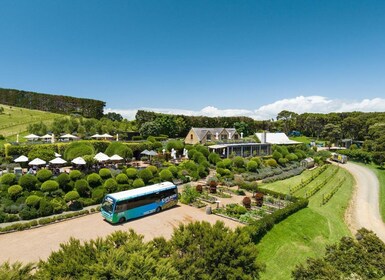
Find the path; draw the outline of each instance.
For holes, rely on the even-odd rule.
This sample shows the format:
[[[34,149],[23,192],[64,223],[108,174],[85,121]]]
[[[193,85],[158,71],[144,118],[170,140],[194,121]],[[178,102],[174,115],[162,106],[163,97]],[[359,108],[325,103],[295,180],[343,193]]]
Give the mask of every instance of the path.
[[[381,218],[379,210],[379,182],[375,174],[369,169],[354,163],[348,162],[348,163],[338,165],[347,170],[353,175],[356,182],[356,186],[351,203],[347,212],[347,221],[350,229],[354,232],[363,227],[373,231],[377,234],[377,236],[385,242],[385,225]]]

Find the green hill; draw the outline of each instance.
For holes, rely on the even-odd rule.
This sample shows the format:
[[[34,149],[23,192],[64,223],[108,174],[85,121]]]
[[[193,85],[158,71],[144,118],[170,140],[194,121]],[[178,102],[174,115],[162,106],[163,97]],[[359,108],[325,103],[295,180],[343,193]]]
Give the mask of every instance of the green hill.
[[[16,135],[19,134],[20,141],[23,141],[22,135],[23,136],[27,135],[27,129],[28,125],[42,122],[47,125],[50,125],[54,119],[66,117],[65,115],[47,112],[43,111],[33,110],[17,107],[5,105],[0,104],[0,107],[3,108],[2,113],[0,113],[0,135],[3,135],[7,141],[11,142],[16,141]]]

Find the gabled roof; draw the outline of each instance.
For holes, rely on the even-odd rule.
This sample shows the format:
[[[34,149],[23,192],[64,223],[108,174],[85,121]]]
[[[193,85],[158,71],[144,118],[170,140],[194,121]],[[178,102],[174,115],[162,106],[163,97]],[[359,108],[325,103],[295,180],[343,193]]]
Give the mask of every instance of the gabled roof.
[[[230,133],[233,135],[236,133],[236,129],[234,128],[195,128],[193,127],[192,129],[198,137],[198,140],[201,141],[206,135],[209,131],[212,135],[216,135],[217,132],[219,136],[223,131],[226,131],[227,134]]]

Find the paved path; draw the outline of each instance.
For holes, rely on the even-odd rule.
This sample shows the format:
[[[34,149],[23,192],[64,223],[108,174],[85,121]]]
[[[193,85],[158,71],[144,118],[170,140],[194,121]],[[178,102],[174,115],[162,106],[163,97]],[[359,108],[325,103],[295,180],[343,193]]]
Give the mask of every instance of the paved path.
[[[56,251],[60,248],[60,244],[68,241],[70,237],[74,237],[83,241],[105,236],[115,231],[133,229],[138,233],[144,235],[146,242],[156,237],[161,236],[167,238],[171,238],[174,229],[180,224],[204,220],[214,224],[217,220],[223,221],[229,228],[235,228],[241,224],[231,220],[222,218],[218,216],[205,214],[205,209],[199,209],[184,205],[177,205],[179,206],[163,211],[160,213],[134,220],[118,225],[112,225],[104,221],[100,213],[90,215],[29,230],[0,235],[0,264],[7,260],[13,261],[30,262],[35,262],[41,259],[46,259],[52,251]]]
[[[373,231],[377,234],[377,236],[385,242],[385,225],[381,218],[379,210],[379,182],[375,174],[369,169],[354,163],[348,162],[349,163],[339,165],[350,172],[354,176],[356,183],[356,188],[347,215],[348,224],[354,232],[363,227]]]

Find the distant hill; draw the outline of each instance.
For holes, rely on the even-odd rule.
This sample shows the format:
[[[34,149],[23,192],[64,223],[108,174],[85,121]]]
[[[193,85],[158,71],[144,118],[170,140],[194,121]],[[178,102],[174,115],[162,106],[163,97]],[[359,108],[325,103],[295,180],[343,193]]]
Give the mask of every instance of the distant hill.
[[[15,106],[30,109],[52,112],[62,114],[67,114],[76,113],[89,118],[95,118],[100,119],[103,115],[103,110],[105,106],[105,102],[104,101],[66,96],[49,94],[32,92],[14,89],[8,89],[0,88],[0,104],[5,104],[11,106]]]

